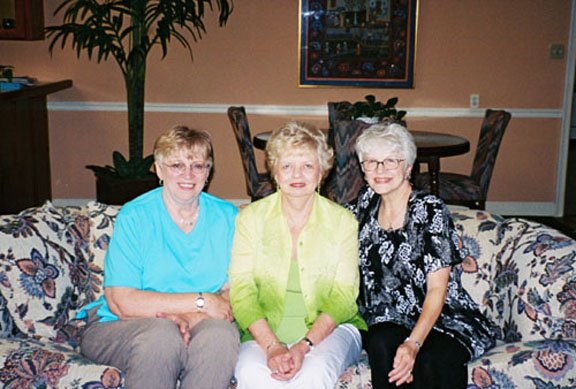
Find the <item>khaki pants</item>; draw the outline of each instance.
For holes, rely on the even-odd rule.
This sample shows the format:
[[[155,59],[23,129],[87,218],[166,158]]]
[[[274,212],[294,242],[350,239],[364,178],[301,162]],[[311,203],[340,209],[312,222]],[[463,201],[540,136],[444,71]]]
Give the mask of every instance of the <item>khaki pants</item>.
[[[88,324],[82,337],[81,346],[82,354],[95,362],[113,366],[126,372],[126,389],[174,389],[179,379],[181,389],[223,389],[228,388],[237,361],[239,346],[239,338],[237,329],[234,325],[223,320],[210,319],[198,323],[191,331],[191,340],[186,348],[176,324],[167,319],[149,318],[99,323],[95,310],[89,313]]]

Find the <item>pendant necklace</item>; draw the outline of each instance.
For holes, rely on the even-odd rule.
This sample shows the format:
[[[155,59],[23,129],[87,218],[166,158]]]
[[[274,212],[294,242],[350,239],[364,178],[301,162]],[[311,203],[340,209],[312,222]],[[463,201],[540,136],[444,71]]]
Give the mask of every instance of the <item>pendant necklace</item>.
[[[198,205],[194,214],[192,218],[188,220],[183,218],[180,219],[180,223],[187,226],[192,226],[196,223],[199,213],[199,205]]]

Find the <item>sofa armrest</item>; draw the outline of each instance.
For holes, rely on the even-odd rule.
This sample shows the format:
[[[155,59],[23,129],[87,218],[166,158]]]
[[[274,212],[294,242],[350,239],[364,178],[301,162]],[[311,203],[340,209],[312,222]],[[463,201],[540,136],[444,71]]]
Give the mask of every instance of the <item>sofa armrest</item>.
[[[481,211],[452,211],[452,217],[468,255],[461,266],[463,286],[478,304],[483,312],[496,326],[499,339],[508,342],[546,338],[572,337],[576,336],[576,276],[574,269],[576,258],[576,242],[558,231],[538,223],[516,218],[505,219],[500,216]]]
[[[558,231],[538,223],[516,218],[503,221],[500,236],[500,250],[495,257],[492,287],[486,297],[501,320],[502,337],[506,342],[535,340],[545,338],[550,339],[574,337],[576,333],[576,277],[574,266],[576,259],[576,242]]]

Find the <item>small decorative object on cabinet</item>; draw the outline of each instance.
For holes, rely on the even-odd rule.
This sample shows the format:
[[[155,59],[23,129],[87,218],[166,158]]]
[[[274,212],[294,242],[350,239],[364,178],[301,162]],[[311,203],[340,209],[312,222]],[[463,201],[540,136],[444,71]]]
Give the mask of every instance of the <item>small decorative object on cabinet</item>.
[[[13,83],[13,67],[9,65],[0,65],[0,92],[4,91],[15,90],[20,89],[20,84]]]
[[[43,0],[2,0],[0,3],[0,39],[25,40],[40,40],[44,39],[44,23]]]

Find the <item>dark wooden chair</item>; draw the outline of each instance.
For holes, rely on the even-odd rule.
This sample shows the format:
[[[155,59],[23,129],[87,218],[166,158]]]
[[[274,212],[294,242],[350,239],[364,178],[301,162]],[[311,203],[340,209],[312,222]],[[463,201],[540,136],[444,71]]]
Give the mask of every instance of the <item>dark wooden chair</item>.
[[[348,113],[352,103],[348,101],[341,101],[337,102],[327,102],[329,125],[327,136],[327,143],[334,148],[335,144],[334,137],[334,127],[336,121],[352,121],[352,116]],[[333,167],[324,181],[322,185],[321,192],[323,195],[335,201],[337,180],[338,180],[336,172],[337,168]],[[340,160],[342,164],[346,164],[343,160],[345,156],[340,156]],[[335,149],[335,165],[338,158]]]
[[[445,172],[439,172],[439,196],[448,204],[466,206],[470,208],[484,210],[488,191],[498,152],[505,130],[511,118],[511,114],[505,111],[488,109],[483,120],[471,174],[467,175]],[[414,174],[414,186],[419,190],[430,191],[429,177],[428,172]]]
[[[274,192],[275,188],[268,173],[258,172],[257,168],[252,138],[245,109],[243,106],[237,107],[232,106],[228,108],[228,116],[235,134],[242,160],[245,177],[247,192],[253,202]]]
[[[328,110],[329,127],[328,136],[328,143],[333,146],[334,144],[333,137],[333,133],[334,125],[336,121],[352,120],[353,119],[349,112],[352,103],[347,101],[342,101],[338,102],[327,102]]]
[[[331,132],[333,133],[333,144],[335,155],[333,167],[331,172],[324,183],[322,192],[325,196],[342,205],[354,200],[365,183],[364,178],[355,150],[356,140],[363,130],[371,125],[362,121],[356,120],[340,120],[336,119],[333,124],[334,126]]]

